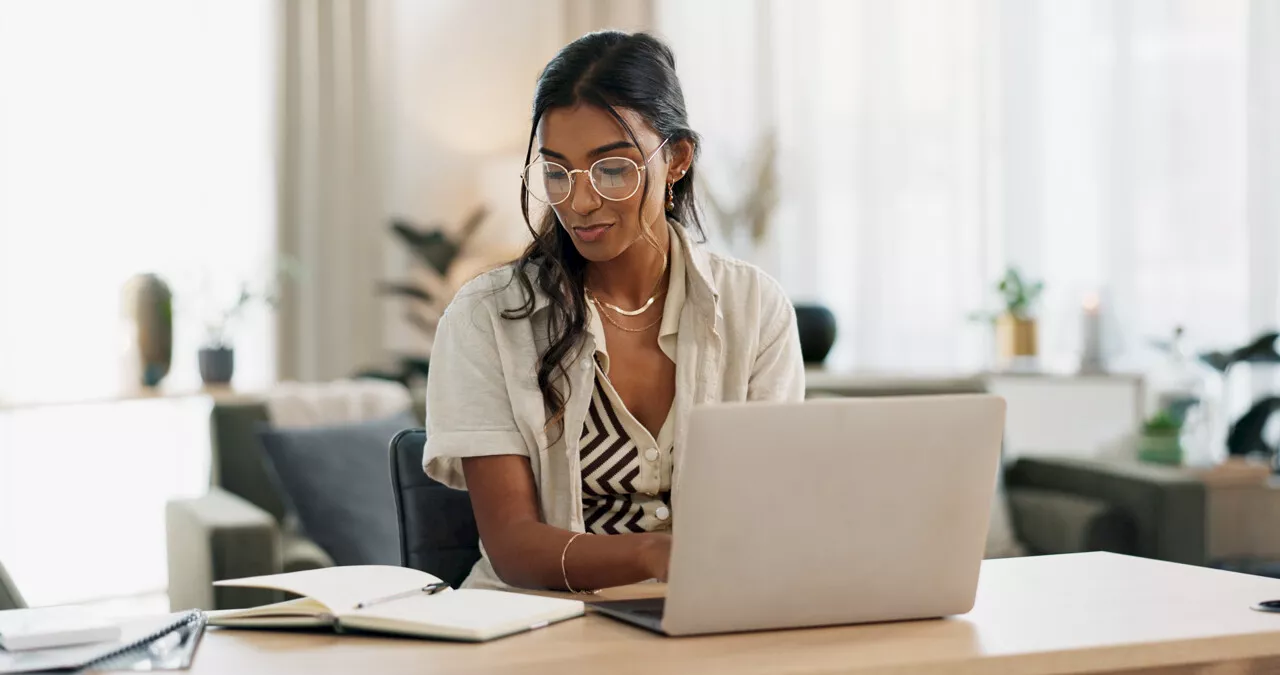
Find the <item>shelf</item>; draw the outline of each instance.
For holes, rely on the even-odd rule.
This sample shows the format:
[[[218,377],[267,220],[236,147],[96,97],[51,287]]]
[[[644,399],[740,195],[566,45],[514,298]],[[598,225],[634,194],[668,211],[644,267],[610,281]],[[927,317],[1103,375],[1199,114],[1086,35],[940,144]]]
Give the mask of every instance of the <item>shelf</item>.
[[[138,387],[129,389],[73,392],[63,396],[23,398],[12,398],[0,397],[0,412],[27,409],[66,406],[102,405],[139,401],[160,400],[170,400],[205,397],[218,401],[231,400],[250,395],[246,392],[239,392],[228,386],[192,387]]]

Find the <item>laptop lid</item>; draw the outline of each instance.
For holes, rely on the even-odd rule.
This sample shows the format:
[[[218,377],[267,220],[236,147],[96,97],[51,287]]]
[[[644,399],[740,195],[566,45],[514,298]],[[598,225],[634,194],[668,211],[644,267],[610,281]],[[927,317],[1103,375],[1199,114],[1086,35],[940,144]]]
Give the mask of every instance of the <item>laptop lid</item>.
[[[683,475],[674,501],[674,537],[663,629],[675,635],[912,619],[964,613],[972,608],[995,488],[1006,408],[999,396],[971,395],[816,400],[792,404],[752,403],[695,407],[681,458]]]

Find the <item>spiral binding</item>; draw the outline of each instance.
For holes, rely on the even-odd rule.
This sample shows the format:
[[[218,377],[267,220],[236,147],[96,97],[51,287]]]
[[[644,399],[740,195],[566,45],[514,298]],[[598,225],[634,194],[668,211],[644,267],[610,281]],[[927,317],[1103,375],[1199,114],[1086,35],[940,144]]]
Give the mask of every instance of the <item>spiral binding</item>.
[[[147,635],[91,660],[79,667],[83,669],[87,669],[104,663],[149,645],[153,642],[173,632],[195,624],[203,624],[206,619],[204,613],[198,610],[192,610],[163,627]]]

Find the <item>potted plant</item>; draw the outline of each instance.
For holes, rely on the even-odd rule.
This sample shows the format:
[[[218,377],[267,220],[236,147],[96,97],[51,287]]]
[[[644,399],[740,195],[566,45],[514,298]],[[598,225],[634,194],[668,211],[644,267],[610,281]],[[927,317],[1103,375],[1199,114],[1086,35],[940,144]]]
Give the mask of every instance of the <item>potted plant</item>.
[[[1037,325],[1033,312],[1044,287],[1043,281],[1027,281],[1017,268],[1010,266],[995,287],[1003,305],[1001,311],[994,313],[979,313],[974,317],[994,323],[999,356],[1004,360],[1032,357],[1038,354]]]
[[[429,354],[439,320],[454,294],[469,277],[459,278],[454,275],[458,269],[467,267],[468,258],[475,257],[483,261],[474,274],[514,258],[519,252],[474,251],[468,245],[488,216],[488,209],[482,206],[472,210],[458,228],[451,230],[440,223],[421,226],[405,218],[394,218],[389,228],[417,265],[405,280],[380,282],[377,287],[378,295],[402,298],[405,302],[403,317],[419,334],[425,352],[413,354],[398,354],[393,367],[369,367],[358,372],[355,377],[382,379],[398,382],[408,387],[424,386],[429,368]]]
[[[228,385],[234,374],[234,341],[232,335],[235,325],[249,308],[258,302],[273,310],[278,306],[281,286],[284,280],[296,277],[299,269],[296,262],[289,258],[280,258],[275,272],[267,281],[257,284],[247,280],[241,282],[233,300],[217,309],[205,319],[205,339],[198,353],[198,364],[202,381],[207,385]]]
[[[1144,423],[1142,436],[1139,443],[1138,456],[1141,461],[1176,466],[1182,464],[1182,452],[1180,439],[1182,427],[1181,423],[1167,410],[1162,410]]]

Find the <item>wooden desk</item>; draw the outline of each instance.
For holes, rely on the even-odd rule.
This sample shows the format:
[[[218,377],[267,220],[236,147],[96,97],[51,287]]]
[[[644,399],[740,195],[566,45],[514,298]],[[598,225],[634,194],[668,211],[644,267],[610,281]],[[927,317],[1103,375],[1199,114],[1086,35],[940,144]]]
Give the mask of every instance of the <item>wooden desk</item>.
[[[1248,609],[1254,601],[1280,597],[1280,580],[1100,553],[990,561],[984,563],[977,605],[971,613],[950,619],[692,638],[665,638],[595,615],[481,645],[358,636],[208,629],[193,665],[192,675],[215,673],[555,673],[632,673],[652,675],[675,673],[1006,673],[1024,675],[1091,672],[1230,673],[1280,671],[1280,614],[1265,614]],[[661,592],[661,586],[615,589],[613,597]]]

